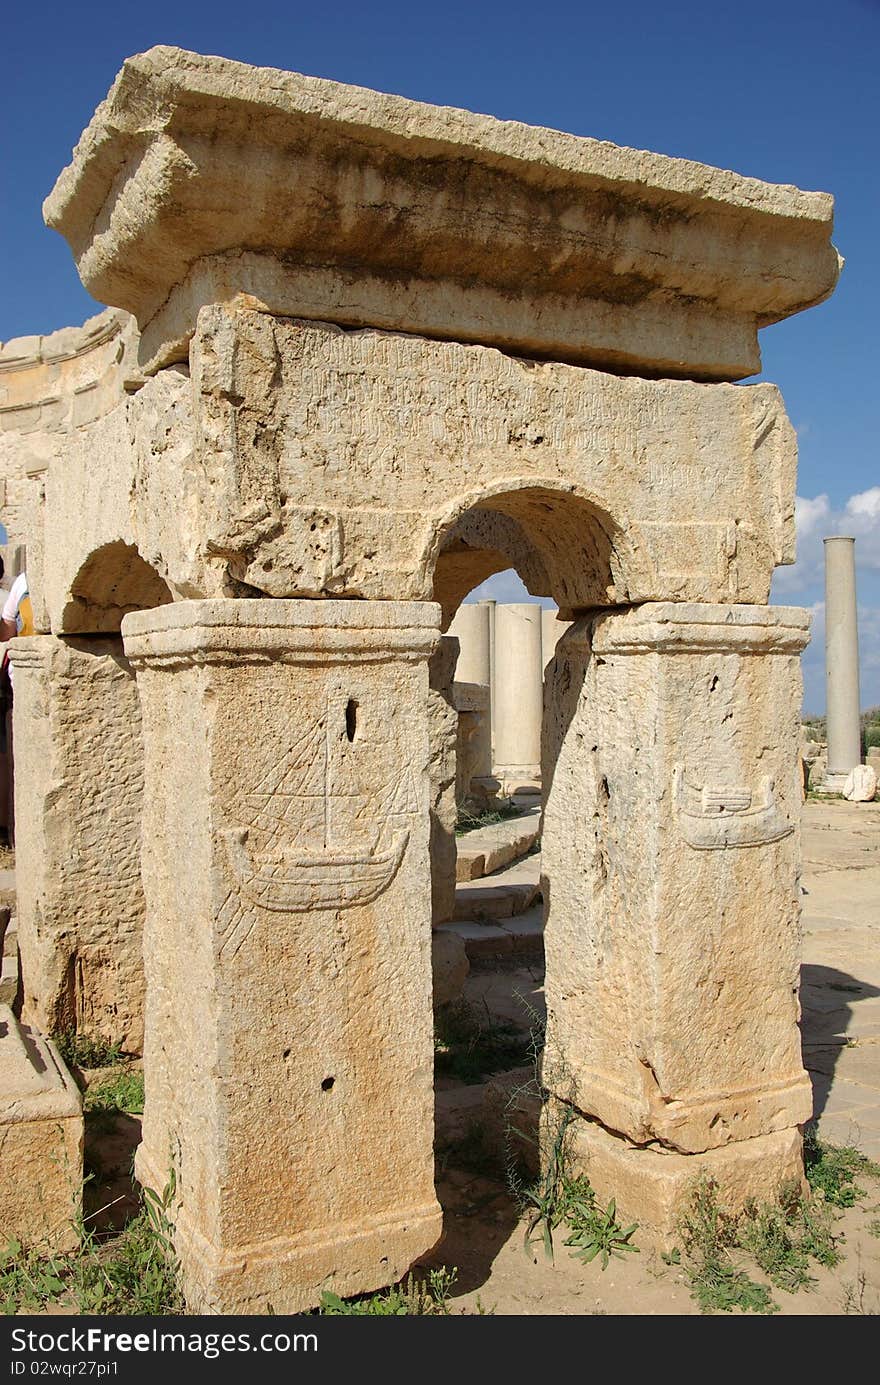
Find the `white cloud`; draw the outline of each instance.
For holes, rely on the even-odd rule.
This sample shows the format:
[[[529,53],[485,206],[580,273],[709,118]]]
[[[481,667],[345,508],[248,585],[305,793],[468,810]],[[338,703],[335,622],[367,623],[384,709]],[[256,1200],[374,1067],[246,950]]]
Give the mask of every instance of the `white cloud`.
[[[773,588],[774,597],[788,597],[822,583],[824,575],[823,538],[844,535],[855,537],[855,557],[857,571],[880,572],[880,485],[850,496],[842,510],[832,510],[828,495],[823,493],[813,498],[797,496],[795,514],[797,534],[797,560],[794,565],[776,569]]]
[[[869,706],[880,705],[880,606],[859,603],[858,609],[858,626],[861,705],[863,709]],[[804,683],[804,705],[806,710],[814,714],[821,714],[825,704],[825,602],[817,601],[809,607],[812,618],[810,643],[802,656]]]

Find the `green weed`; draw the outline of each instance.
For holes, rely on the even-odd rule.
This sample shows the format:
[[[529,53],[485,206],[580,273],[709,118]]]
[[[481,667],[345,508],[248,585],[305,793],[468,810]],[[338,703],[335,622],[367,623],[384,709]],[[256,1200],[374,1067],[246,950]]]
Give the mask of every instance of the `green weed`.
[[[509,819],[521,816],[523,810],[508,800],[502,800],[496,808],[477,814],[462,810],[458,815],[455,826],[455,836],[461,836],[484,827],[496,824]]]
[[[523,1064],[532,1054],[532,1039],[512,1023],[494,1020],[487,1011],[484,1020],[464,1000],[441,1008],[435,1017],[435,1071],[438,1075],[450,1077],[469,1085],[480,1083],[486,1075]]]
[[[630,1239],[639,1226],[636,1222],[623,1229],[616,1219],[616,1202],[612,1198],[604,1212],[596,1201],[595,1194],[587,1179],[579,1178],[566,1188],[566,1201],[563,1219],[572,1230],[565,1243],[583,1263],[589,1263],[598,1257],[603,1270],[607,1268],[611,1257],[624,1258],[625,1253],[639,1253],[639,1248],[631,1243]]]
[[[821,1192],[826,1202],[836,1207],[844,1208],[853,1207],[858,1200],[866,1195],[864,1189],[855,1181],[858,1175],[880,1179],[880,1166],[852,1146],[835,1147],[820,1140],[814,1127],[808,1127],[804,1136],[804,1157],[805,1173],[811,1188],[815,1192]]]
[[[68,1066],[83,1068],[96,1068],[116,1066],[123,1057],[121,1042],[112,1043],[101,1036],[91,1036],[69,1029],[53,1035],[53,1040],[63,1060]]]
[[[54,1255],[43,1248],[25,1248],[13,1239],[0,1254],[0,1310],[7,1315],[38,1312],[52,1305],[72,1307],[80,1314],[142,1315],[147,1316],[183,1314],[184,1304],[178,1281],[178,1266],[172,1245],[168,1210],[174,1194],[173,1178],[161,1195],[143,1188],[141,1208],[117,1236],[102,1242],[80,1222],[80,1245],[72,1252]]]
[[[840,1258],[831,1228],[832,1211],[820,1196],[805,1202],[798,1188],[783,1192],[778,1204],[759,1206],[754,1203],[748,1205],[743,1216],[737,1223],[737,1244],[752,1255],[758,1266],[776,1287],[792,1293],[816,1282],[809,1272],[811,1260],[829,1268],[838,1263]]]
[[[131,1068],[120,1068],[110,1076],[89,1086],[83,1097],[83,1108],[85,1112],[124,1113],[138,1115],[142,1114],[144,1102],[144,1080],[142,1071]]]
[[[696,1185],[680,1228],[686,1258],[685,1269],[689,1279],[692,1294],[702,1313],[739,1311],[770,1314],[779,1311],[768,1288],[755,1282],[731,1260],[731,1251],[737,1242],[736,1219],[719,1208],[716,1182],[704,1174]]]
[[[529,1214],[525,1236],[525,1250],[530,1255],[539,1231],[545,1254],[551,1261],[554,1257],[553,1233],[564,1224],[569,1233],[564,1243],[584,1264],[599,1259],[603,1271],[613,1257],[623,1258],[626,1253],[638,1253],[639,1248],[630,1242],[637,1228],[636,1222],[625,1228],[618,1223],[614,1198],[603,1210],[587,1177],[568,1175],[568,1131],[576,1117],[571,1107],[562,1105],[553,1138],[546,1153],[543,1176],[533,1185],[515,1189]]]
[[[318,1313],[322,1315],[339,1316],[449,1316],[449,1296],[456,1279],[456,1270],[442,1267],[429,1271],[427,1281],[417,1280],[411,1273],[399,1285],[366,1297],[344,1300],[332,1292],[324,1291]]]

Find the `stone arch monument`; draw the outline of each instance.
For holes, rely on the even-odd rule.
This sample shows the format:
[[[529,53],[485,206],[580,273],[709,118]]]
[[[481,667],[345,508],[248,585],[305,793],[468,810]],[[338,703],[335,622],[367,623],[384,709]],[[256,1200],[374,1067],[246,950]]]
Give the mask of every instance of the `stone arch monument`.
[[[42,632],[15,649],[17,714],[45,738],[67,787],[100,771],[107,836],[141,859],[141,880],[127,874],[119,908],[143,918],[146,1109],[138,1173],[156,1187],[176,1172],[175,1230],[191,1306],[211,1311],[290,1311],[394,1281],[438,1239],[442,1222],[433,1187],[429,817],[430,658],[470,579],[513,553],[572,623],[548,672],[544,755],[548,1030],[544,1085],[574,1113],[573,1148],[597,1185],[660,1237],[668,1235],[696,1169],[708,1167],[731,1200],[765,1195],[801,1172],[799,1128],[811,1112],[798,1041],[798,654],[809,634],[805,613],[766,605],[773,568],[794,559],[795,436],[773,385],[735,383],[759,370],[757,329],[828,297],[838,277],[829,198],[666,157],[172,49],[154,49],[127,62],[45,205],[47,221],[69,239],[85,287],[117,311],[73,352],[93,359],[101,406],[75,413],[84,377],[56,387],[60,423],[19,427],[16,444],[38,458],[27,513]],[[45,951],[92,956],[63,920],[63,883],[50,919],[38,888],[21,903],[26,1005],[45,1022],[57,991]],[[130,696],[100,696],[102,764],[66,769],[75,728],[56,710],[95,657],[138,694],[137,767]],[[76,840],[57,842],[41,757],[24,754],[18,784],[23,861],[61,869]],[[30,349],[22,409],[47,400],[41,343]]]

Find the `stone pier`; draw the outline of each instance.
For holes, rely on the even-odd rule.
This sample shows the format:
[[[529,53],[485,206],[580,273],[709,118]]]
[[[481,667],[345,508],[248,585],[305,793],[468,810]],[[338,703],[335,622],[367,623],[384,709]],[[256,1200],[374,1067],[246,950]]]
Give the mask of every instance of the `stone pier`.
[[[449,628],[448,634],[459,639],[459,654],[455,672],[456,682],[482,685],[488,688],[491,684],[490,639],[490,609],[488,603],[463,603],[457,611]]]
[[[181,603],[127,617],[122,627],[143,707],[146,777],[143,860],[147,991],[145,1048],[146,1100],[137,1176],[160,1191],[174,1170],[176,1239],[189,1303],[194,1311],[295,1313],[318,1302],[324,1288],[348,1296],[394,1281],[440,1237],[441,1219],[433,1188],[433,1061],[430,942],[428,659],[439,638],[439,608],[428,603],[245,600]]]
[[[861,762],[859,664],[854,538],[841,536],[825,538],[825,645],[826,679],[827,769],[823,787],[828,792],[841,792],[851,770]]]
[[[142,948],[144,901],[140,870],[143,757],[140,708],[134,677],[118,637],[59,638],[46,634],[10,641],[15,684],[16,762],[15,766],[17,919],[21,966],[23,1019],[50,1034],[74,1031],[140,1052],[143,1035],[144,982]]]
[[[674,1238],[676,1222],[701,1168],[718,1177],[729,1203],[768,1199],[785,1181],[800,1178],[800,1128],[812,1111],[810,1082],[803,1068],[798,1027],[800,790],[797,758],[801,677],[798,656],[808,638],[808,615],[792,608],[649,602],[634,610],[582,619],[562,638],[557,654],[551,715],[545,738],[546,799],[542,867],[551,884],[545,934],[548,1022],[542,1081],[576,1118],[571,1132],[576,1159],[602,1196],[616,1196],[625,1216],[661,1239]]]

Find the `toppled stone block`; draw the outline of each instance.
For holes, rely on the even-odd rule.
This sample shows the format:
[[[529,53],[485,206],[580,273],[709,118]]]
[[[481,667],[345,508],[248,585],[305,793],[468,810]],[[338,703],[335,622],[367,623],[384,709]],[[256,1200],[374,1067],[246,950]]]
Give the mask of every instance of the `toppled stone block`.
[[[81,1095],[52,1043],[36,1031],[20,1025],[6,1005],[0,1007],[0,1244],[14,1237],[24,1245],[48,1245],[55,1253],[72,1249],[78,1241],[73,1219],[81,1206],[83,1123]]]
[[[807,780],[807,786],[809,790],[818,790],[823,784],[827,774],[827,755],[824,751],[814,759],[810,765]]]
[[[460,997],[464,983],[469,973],[470,966],[464,941],[454,933],[447,931],[433,931],[432,937],[433,1001],[435,1009],[456,1000]]]
[[[869,765],[857,765],[851,771],[847,777],[843,787],[843,795],[849,802],[871,802],[875,797],[878,779],[875,769]]]

